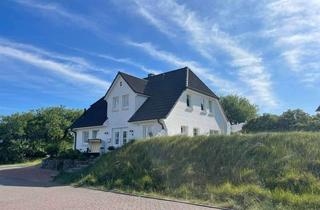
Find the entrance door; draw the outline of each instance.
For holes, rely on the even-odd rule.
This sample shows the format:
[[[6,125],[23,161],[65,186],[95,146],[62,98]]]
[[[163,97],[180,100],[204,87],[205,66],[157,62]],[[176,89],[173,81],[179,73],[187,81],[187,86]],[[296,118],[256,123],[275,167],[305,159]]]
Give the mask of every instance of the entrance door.
[[[128,129],[126,128],[116,128],[112,131],[113,133],[112,135],[113,145],[117,147],[119,146],[123,146],[122,145],[128,142]]]

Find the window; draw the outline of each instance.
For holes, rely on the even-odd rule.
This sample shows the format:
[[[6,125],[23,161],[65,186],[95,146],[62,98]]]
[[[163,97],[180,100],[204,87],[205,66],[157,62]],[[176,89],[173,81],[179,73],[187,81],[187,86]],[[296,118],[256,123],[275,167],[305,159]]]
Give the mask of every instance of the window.
[[[88,143],[89,135],[89,131],[83,131],[82,133],[83,143]]]
[[[127,109],[129,106],[129,95],[127,94],[128,95],[123,95],[122,98],[122,109]]]
[[[96,139],[97,138],[98,130],[93,130],[92,133],[92,139]]]
[[[126,144],[127,142],[127,131],[123,131],[123,144]]]
[[[119,101],[119,97],[117,96],[118,97],[113,97],[113,101],[112,106],[113,104],[112,109],[114,110],[118,110]]]
[[[193,136],[198,136],[199,134],[199,129],[198,128],[194,128],[193,131]]]
[[[214,130],[210,130],[209,133],[209,135],[214,135]]]
[[[153,137],[152,126],[148,125],[144,126],[143,127],[143,136],[144,138],[148,138]]]
[[[181,135],[188,135],[188,127],[186,126],[181,126]]]
[[[212,101],[210,99],[208,102],[209,113],[212,113],[213,111]]]
[[[118,145],[119,143],[120,136],[120,132],[115,132],[115,144]]]
[[[122,81],[120,81],[120,86],[122,86]]]
[[[202,98],[201,105],[201,111],[205,111],[205,100],[206,99]]]
[[[191,107],[191,96],[189,95],[186,96],[186,101],[187,107]]]

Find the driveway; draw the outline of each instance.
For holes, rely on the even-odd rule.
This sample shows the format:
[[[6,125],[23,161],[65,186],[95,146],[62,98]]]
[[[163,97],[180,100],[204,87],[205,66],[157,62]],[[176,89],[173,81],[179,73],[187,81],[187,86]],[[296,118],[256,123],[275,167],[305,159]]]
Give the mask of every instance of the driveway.
[[[34,210],[53,209],[99,209],[122,210],[185,210],[212,210],[213,208],[198,206],[175,202],[153,199],[126,195],[82,188],[76,188],[69,186],[61,186],[57,185],[51,181],[51,176],[55,175],[55,171],[41,169],[35,166],[23,167],[18,168],[14,167],[0,167],[0,209],[30,209]]]

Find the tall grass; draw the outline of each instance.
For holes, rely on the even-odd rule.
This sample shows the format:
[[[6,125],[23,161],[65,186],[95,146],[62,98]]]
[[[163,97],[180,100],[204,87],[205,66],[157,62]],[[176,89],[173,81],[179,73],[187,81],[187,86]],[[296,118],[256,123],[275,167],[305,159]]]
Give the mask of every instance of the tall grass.
[[[180,136],[156,138],[134,142],[127,145],[118,150],[104,155],[96,164],[82,172],[74,174],[62,174],[59,179],[82,185],[102,186],[108,189],[116,189],[152,193],[190,200],[199,200],[205,203],[219,204],[236,209],[320,209],[320,133],[296,132],[292,133],[273,133],[207,137],[201,136],[192,138]]]

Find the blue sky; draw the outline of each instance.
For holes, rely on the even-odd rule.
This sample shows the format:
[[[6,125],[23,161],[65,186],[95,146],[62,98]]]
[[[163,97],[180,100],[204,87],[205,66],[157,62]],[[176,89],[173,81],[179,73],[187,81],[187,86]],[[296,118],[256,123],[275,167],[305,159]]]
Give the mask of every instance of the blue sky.
[[[218,95],[236,94],[247,97],[251,101],[259,106],[260,113],[269,112],[278,114],[288,109],[300,108],[312,114],[320,103],[320,0],[263,0],[259,1],[247,0],[210,0],[196,1],[186,0],[182,1],[174,0],[144,0],[76,1],[2,0],[0,7],[0,116],[42,107],[61,105],[72,108],[86,108],[104,94],[118,71],[122,71],[144,78],[149,72],[158,73],[182,67],[188,66]]]

